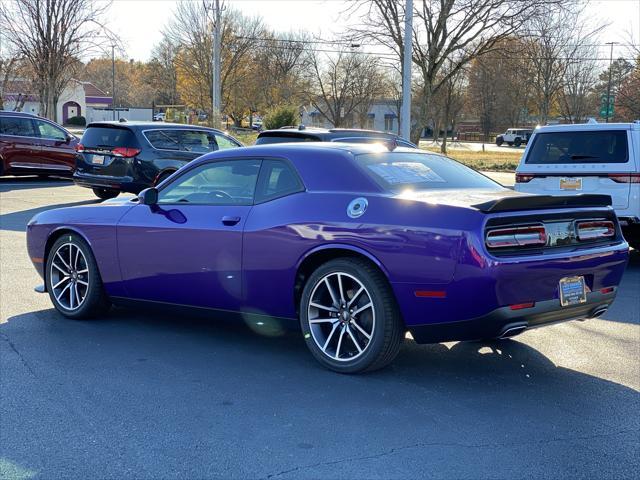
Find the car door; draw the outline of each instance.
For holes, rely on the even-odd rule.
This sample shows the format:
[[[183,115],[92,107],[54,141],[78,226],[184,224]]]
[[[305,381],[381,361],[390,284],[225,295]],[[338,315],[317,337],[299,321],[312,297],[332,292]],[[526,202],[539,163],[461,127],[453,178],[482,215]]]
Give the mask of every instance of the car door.
[[[36,135],[35,127],[31,118],[6,115],[8,116],[0,116],[0,140],[5,167],[8,171],[23,172],[33,170],[37,170],[41,168],[40,162],[38,156],[39,150],[38,139]]]
[[[126,291],[131,298],[176,304],[231,310],[238,310],[242,304],[242,261],[243,227],[253,204],[255,187],[261,163],[259,159],[223,159],[196,165],[186,170],[161,188],[156,205],[136,205],[123,216],[117,227],[119,261]]]
[[[71,140],[70,135],[63,129],[43,120],[34,119],[35,130],[39,138],[39,162],[44,169],[64,173],[68,173],[72,171],[75,166],[75,141]]]

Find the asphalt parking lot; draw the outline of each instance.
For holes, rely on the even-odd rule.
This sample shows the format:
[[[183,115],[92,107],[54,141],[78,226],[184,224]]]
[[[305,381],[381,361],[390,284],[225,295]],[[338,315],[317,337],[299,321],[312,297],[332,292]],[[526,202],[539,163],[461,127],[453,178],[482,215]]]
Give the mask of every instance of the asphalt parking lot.
[[[55,312],[47,296],[34,293],[33,287],[41,282],[26,255],[24,227],[33,214],[49,208],[95,202],[92,193],[63,181],[0,178],[0,478],[425,478],[638,478],[640,460],[640,253],[634,251],[615,304],[602,318],[545,327],[502,342],[419,345],[407,340],[395,364],[383,371],[361,376],[343,376],[325,370],[314,361],[297,333],[258,332],[246,326],[203,318],[179,317],[119,308],[103,319],[87,322],[66,320]]]

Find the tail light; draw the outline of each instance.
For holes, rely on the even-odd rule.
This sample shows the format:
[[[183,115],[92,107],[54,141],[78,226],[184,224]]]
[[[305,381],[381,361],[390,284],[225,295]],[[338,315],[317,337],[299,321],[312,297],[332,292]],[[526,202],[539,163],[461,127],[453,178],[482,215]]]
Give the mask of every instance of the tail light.
[[[536,175],[530,174],[518,174],[517,172],[515,179],[516,183],[527,183],[531,181],[535,176]]]
[[[76,143],[75,150],[76,152],[80,153],[84,152],[85,148],[83,144],[79,143],[77,145]]]
[[[111,154],[117,157],[131,158],[136,156],[136,155],[140,153],[141,150],[136,148],[118,147],[112,150]]]
[[[486,245],[490,248],[521,247],[519,246],[544,246],[547,242],[547,235],[544,225],[532,225],[529,226],[497,228],[488,231],[486,235]]]
[[[614,237],[616,233],[613,221],[603,220],[601,221],[585,221],[577,222],[576,227],[578,240],[582,241],[587,240],[594,240]]]
[[[640,173],[632,173],[628,174],[608,174],[607,177],[616,183],[640,183]]]

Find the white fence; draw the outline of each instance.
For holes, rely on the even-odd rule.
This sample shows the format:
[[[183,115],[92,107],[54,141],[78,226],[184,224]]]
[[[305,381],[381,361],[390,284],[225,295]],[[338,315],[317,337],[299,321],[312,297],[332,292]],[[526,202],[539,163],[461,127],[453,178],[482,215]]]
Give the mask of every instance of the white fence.
[[[116,108],[114,118],[114,111],[109,108],[101,108],[87,107],[87,113],[86,117],[87,123],[102,121],[118,120],[122,118],[131,121],[152,121],[153,112],[151,108]]]

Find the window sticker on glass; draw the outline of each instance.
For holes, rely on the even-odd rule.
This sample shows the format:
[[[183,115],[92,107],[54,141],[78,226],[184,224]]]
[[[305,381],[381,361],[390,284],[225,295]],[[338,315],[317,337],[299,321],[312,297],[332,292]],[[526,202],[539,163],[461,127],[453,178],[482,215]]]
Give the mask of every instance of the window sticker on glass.
[[[393,163],[381,163],[368,165],[368,168],[383,179],[390,184],[404,184],[426,182],[444,182],[446,181],[430,168],[422,163],[416,162],[395,162]]]

